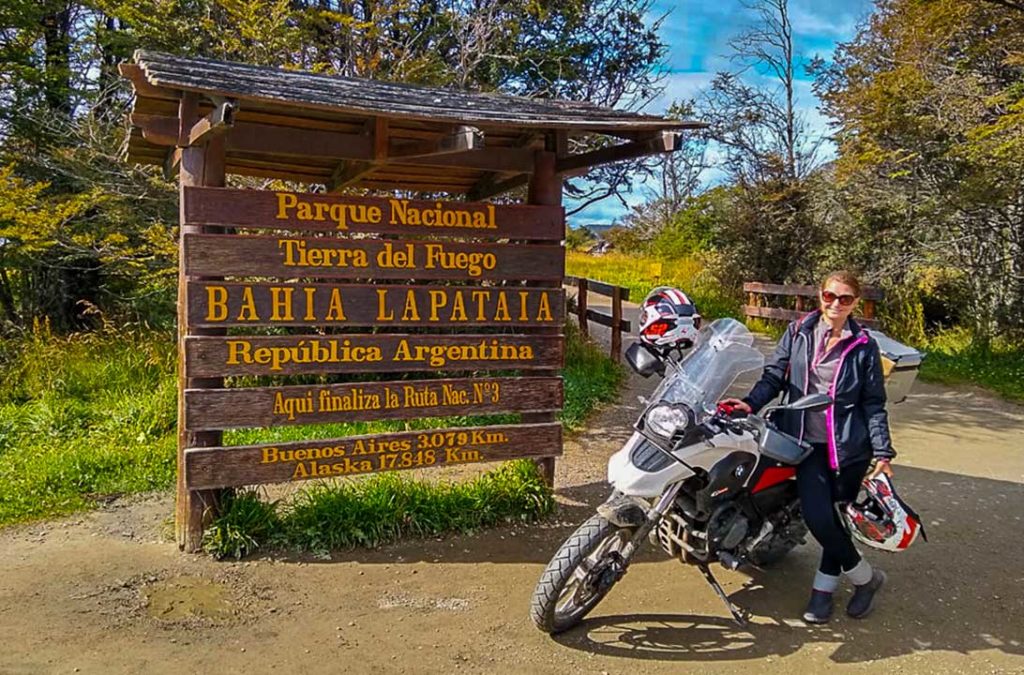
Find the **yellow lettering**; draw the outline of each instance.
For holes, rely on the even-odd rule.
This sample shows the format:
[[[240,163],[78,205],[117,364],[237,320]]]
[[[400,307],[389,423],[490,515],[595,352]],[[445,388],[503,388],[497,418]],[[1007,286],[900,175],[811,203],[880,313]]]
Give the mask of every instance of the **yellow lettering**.
[[[410,290],[406,294],[406,299],[402,317],[402,321],[420,321],[420,317],[418,313],[418,308],[415,299],[415,295],[414,291]]]
[[[466,313],[463,295],[461,292],[454,292],[452,307],[450,318],[451,321],[467,321],[468,319]]]
[[[447,304],[447,298],[445,292],[441,290],[429,290],[431,308],[430,313],[430,321],[438,321],[438,310]]]
[[[271,287],[271,321],[293,321],[294,319],[291,306],[294,287]]]
[[[228,340],[228,357],[226,363],[229,365],[236,365],[240,363],[247,363],[251,361],[250,357],[251,343],[244,340]]]
[[[496,305],[494,320],[497,321],[511,321],[507,300],[507,296],[503,293],[499,293],[497,297],[497,307]]]
[[[315,308],[314,297],[316,289],[315,287],[305,287],[304,290],[305,294],[306,310],[304,317],[304,320],[309,321],[315,321]]]
[[[377,321],[394,321],[394,312],[387,309],[387,289],[377,289],[378,303]]]
[[[542,292],[540,295],[540,299],[537,314],[537,321],[553,321],[553,318],[549,301],[548,293]]]
[[[205,319],[208,321],[222,321],[226,319],[228,315],[228,309],[227,305],[228,293],[226,288],[222,286],[207,286],[207,313]]]
[[[297,198],[294,194],[282,193],[276,193],[278,204],[278,210],[276,216],[277,219],[288,219],[288,210],[295,207],[297,203]]]
[[[242,302],[239,313],[237,317],[237,321],[258,321],[259,317],[256,310],[256,306],[251,286],[244,286],[242,296]]]
[[[339,288],[333,288],[327,314],[324,319],[326,321],[345,321],[347,320],[344,312],[341,293]]]

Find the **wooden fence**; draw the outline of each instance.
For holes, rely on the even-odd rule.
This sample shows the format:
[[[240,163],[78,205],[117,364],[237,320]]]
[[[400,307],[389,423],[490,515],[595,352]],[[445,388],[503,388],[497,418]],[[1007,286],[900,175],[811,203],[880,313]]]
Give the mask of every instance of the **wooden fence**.
[[[611,340],[610,355],[615,362],[621,361],[622,333],[628,333],[632,330],[630,321],[622,318],[622,301],[629,301],[629,289],[616,286],[592,279],[566,276],[563,281],[567,285],[576,287],[578,291],[575,298],[570,296],[567,300],[568,312],[577,315],[581,333],[585,336],[589,335],[588,320],[611,328]],[[611,298],[611,315],[603,313],[588,306],[588,296],[589,292]]]
[[[743,289],[747,296],[747,303],[743,308],[746,316],[765,319],[789,321],[796,319],[817,308],[818,287],[811,285],[785,284],[775,284],[755,282],[744,283]],[[856,317],[859,322],[871,328],[879,328],[876,316],[877,303],[884,297],[882,290],[874,287],[864,287],[862,293],[862,302],[859,315]],[[789,307],[781,307],[776,305],[789,305]]]

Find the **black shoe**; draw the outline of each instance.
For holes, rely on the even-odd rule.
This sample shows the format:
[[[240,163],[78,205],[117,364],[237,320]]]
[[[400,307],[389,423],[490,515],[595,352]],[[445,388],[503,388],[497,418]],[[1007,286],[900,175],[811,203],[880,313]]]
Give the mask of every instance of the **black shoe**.
[[[803,615],[803,620],[808,623],[817,624],[823,624],[829,621],[833,611],[833,593],[816,590],[812,590],[812,594],[805,611]]]
[[[866,584],[855,586],[854,593],[847,606],[847,613],[850,617],[858,619],[864,618],[872,611],[875,597],[877,592],[884,584],[887,579],[886,574],[881,570],[877,568],[873,570],[872,579]]]

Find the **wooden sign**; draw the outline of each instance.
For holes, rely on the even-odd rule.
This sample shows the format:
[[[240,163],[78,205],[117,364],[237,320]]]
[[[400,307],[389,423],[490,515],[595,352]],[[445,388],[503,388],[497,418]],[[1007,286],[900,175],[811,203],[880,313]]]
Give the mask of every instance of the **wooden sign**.
[[[395,198],[378,198],[337,195],[189,187],[183,192],[183,211],[185,222],[192,224],[234,226],[250,228],[325,231],[348,234],[363,233],[403,234],[414,236],[451,236],[477,238],[503,238],[560,241],[564,238],[564,216],[562,207],[519,205],[498,205],[486,203],[412,200]]]
[[[523,457],[550,457],[562,453],[561,424],[557,423],[454,428],[276,444],[230,447],[192,448],[185,451],[185,477],[189,489],[203,489],[356,475],[387,471],[502,460]]]
[[[560,368],[563,361],[563,338],[559,335],[528,335],[345,334],[329,335],[190,337],[185,339],[185,372],[188,377],[207,377],[249,375],[286,375],[336,373],[477,370],[527,370]]]
[[[233,283],[204,281],[188,283],[189,323],[196,326],[395,326],[480,327],[512,326],[561,327],[564,320],[564,291],[560,289],[485,287],[263,283]]]
[[[186,420],[189,428],[200,430],[395,419],[411,419],[469,413],[476,415],[515,412],[532,412],[560,410],[562,405],[562,380],[556,377],[491,378],[414,380],[211,390],[185,390]]]
[[[295,278],[328,278],[394,280],[561,280],[564,275],[564,249],[559,245],[529,245],[461,243],[438,241],[404,241],[393,240],[188,234],[183,236],[185,274],[191,276],[253,276]]]

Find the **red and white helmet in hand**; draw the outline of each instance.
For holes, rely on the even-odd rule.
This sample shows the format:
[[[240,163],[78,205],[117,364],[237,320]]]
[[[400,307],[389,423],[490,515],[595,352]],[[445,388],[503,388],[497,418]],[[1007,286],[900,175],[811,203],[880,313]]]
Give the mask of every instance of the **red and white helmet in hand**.
[[[692,301],[681,290],[668,286],[656,288],[650,292],[641,304],[639,319],[639,337],[642,342],[656,347],[667,348],[677,346],[683,348],[689,348],[696,339],[701,323],[701,317]]]
[[[914,542],[919,534],[927,540],[920,517],[897,495],[893,483],[884,473],[864,481],[857,499],[853,502],[847,504],[841,509],[843,517],[853,537],[869,547],[892,552],[905,550]]]

